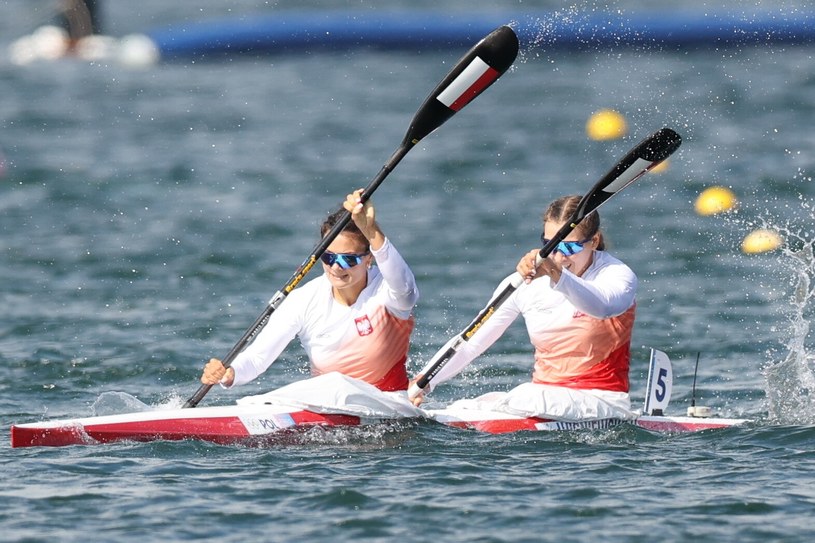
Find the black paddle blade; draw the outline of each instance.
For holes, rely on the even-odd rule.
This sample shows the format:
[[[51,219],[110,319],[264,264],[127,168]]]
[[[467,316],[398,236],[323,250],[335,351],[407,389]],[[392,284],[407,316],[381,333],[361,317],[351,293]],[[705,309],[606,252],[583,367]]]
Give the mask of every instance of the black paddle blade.
[[[681,136],[673,130],[666,127],[645,138],[623,157],[606,175],[602,177],[580,201],[576,210],[570,219],[561,228],[551,240],[545,244],[539,253],[541,258],[546,258],[563,239],[590,213],[596,210],[610,198],[635,181],[651,169],[667,158],[678,149],[682,141]]]
[[[681,136],[672,129],[665,127],[645,138],[630,151],[602,178],[595,185],[583,199],[572,221],[576,223],[583,219],[586,215],[595,210],[613,195],[632,183],[651,169],[666,159],[678,149],[682,141]]]
[[[516,58],[519,50],[519,41],[514,31],[508,26],[504,25],[491,32],[470,49],[431,93],[414,116],[402,144],[409,147],[417,143],[440,126],[498,79],[512,64]]]

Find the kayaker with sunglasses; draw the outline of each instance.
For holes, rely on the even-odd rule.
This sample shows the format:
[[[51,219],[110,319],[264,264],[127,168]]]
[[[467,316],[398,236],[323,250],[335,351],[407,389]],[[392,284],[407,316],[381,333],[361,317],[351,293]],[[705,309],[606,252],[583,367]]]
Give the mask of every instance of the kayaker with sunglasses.
[[[414,327],[413,309],[419,297],[414,275],[402,257],[378,225],[372,201],[360,204],[361,189],[347,196],[342,208],[329,215],[321,226],[320,232],[323,237],[342,217],[344,210],[350,211],[352,220],[331,243],[321,257],[323,274],[291,292],[286,300],[273,314],[254,342],[238,355],[227,370],[218,359],[211,359],[205,367],[201,379],[204,384],[221,384],[226,388],[250,382],[266,370],[278,357],[293,338],[297,335],[309,358],[312,376],[336,372],[367,382],[384,391],[406,390],[408,383],[406,365],[410,336]]]
[[[455,376],[496,341],[519,315],[523,316],[534,351],[532,382],[517,387],[508,393],[495,393],[473,400],[481,407],[523,415],[572,420],[631,417],[629,393],[630,345],[635,315],[636,276],[629,267],[606,251],[599,214],[595,211],[584,218],[578,225],[536,269],[535,262],[540,248],[533,249],[521,259],[516,269],[525,281],[449,360],[424,391]],[[580,200],[580,196],[566,196],[553,201],[543,215],[542,243],[546,244],[573,214]],[[511,278],[506,278],[495,292],[501,292]],[[414,403],[422,403],[421,394]]]

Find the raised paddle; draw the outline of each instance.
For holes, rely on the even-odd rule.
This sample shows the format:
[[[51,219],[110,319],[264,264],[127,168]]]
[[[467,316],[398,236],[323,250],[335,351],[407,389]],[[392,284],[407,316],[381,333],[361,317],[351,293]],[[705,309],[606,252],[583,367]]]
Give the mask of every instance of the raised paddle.
[[[536,257],[538,264],[551,253],[560,242],[590,213],[596,210],[605,202],[672,154],[681,144],[681,137],[674,131],[669,128],[663,128],[643,140],[624,156],[606,175],[602,177],[580,201],[576,210],[570,218],[549,242],[545,244]],[[524,281],[522,276],[516,272],[507,286],[490,300],[488,304],[477,316],[465,330],[448,342],[446,349],[437,353],[430,368],[410,387],[408,394],[411,399],[415,399],[433,378],[452,357],[494,313],[498,308]]]
[[[469,50],[430,94],[413,117],[404,139],[390,158],[361,194],[362,203],[366,202],[387,176],[410,150],[421,140],[440,126],[498,79],[512,64],[517,56],[519,44],[516,34],[509,26],[501,26],[490,33]],[[312,268],[326,249],[347,225],[351,219],[351,213],[346,211],[332,229],[325,235],[295,272],[283,288],[274,294],[264,311],[244,334],[223,360],[224,367],[229,367],[235,358],[263,328],[271,315]],[[213,385],[202,385],[194,395],[185,403],[184,407],[195,407]]]

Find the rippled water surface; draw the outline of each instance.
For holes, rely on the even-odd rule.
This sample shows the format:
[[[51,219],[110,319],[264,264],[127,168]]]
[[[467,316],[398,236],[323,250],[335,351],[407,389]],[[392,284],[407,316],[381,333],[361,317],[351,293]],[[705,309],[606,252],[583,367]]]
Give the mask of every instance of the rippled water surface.
[[[191,441],[49,449],[10,449],[8,426],[44,418],[88,416],[105,392],[124,391],[151,405],[176,405],[193,393],[205,358],[224,355],[317,243],[317,224],[349,190],[366,185],[400,142],[418,105],[464,51],[343,51],[283,56],[237,57],[225,62],[173,62],[142,69],[70,60],[21,66],[0,60],[0,149],[6,165],[0,181],[0,301],[0,417],[3,429],[0,528],[8,541],[291,541],[296,540],[613,541],[809,541],[815,496],[815,382],[809,325],[813,316],[813,209],[815,48],[774,46],[670,51],[624,49],[576,53],[530,48],[498,83],[412,150],[374,195],[381,223],[417,273],[422,295],[410,365],[415,371],[451,336],[467,325],[522,253],[538,244],[540,212],[557,195],[584,192],[642,137],[666,125],[682,133],[685,142],[664,173],[648,175],[603,207],[604,228],[612,251],[632,266],[640,278],[631,397],[642,403],[648,348],[664,349],[675,363],[674,415],[690,404],[695,357],[701,353],[695,398],[721,414],[755,420],[749,426],[673,437],[625,426],[603,431],[491,436],[420,423],[313,431],[262,447],[227,447]],[[518,322],[483,359],[432,397],[435,406],[490,390],[504,390],[528,379],[531,362],[525,329]],[[261,2],[201,3],[199,10],[149,0],[105,9],[111,31],[120,34],[161,27],[178,20],[275,9]],[[295,343],[264,377],[238,391],[213,390],[203,402],[212,406],[287,384],[306,375],[303,351]],[[46,2],[7,1],[0,25],[3,46],[47,16]],[[621,111],[629,123],[628,137],[608,142],[589,141],[584,129],[589,114],[607,106]],[[729,185],[739,198],[738,212],[703,218],[692,209],[697,195],[710,185]],[[783,231],[785,249],[747,256],[738,249],[745,234],[765,225]],[[574,9],[630,8],[635,2],[618,5],[578,5]],[[538,1],[513,9],[561,7]],[[397,7],[434,7],[429,3],[389,3]]]

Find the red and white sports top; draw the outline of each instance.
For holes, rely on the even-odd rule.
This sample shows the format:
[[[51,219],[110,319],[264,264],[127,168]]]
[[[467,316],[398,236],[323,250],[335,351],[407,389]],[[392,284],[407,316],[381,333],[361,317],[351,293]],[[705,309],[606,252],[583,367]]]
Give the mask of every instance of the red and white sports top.
[[[372,251],[377,265],[368,270],[368,282],[355,304],[349,307],[337,302],[333,297],[331,284],[324,274],[289,293],[288,298],[272,314],[267,324],[252,343],[236,357],[231,366],[235,372],[234,386],[250,382],[266,370],[276,359],[294,337],[298,336],[309,358],[313,376],[335,371],[364,381],[386,391],[407,389],[408,379],[405,365],[408,353],[410,336],[414,326],[412,311],[419,297],[418,290],[413,273],[388,238],[378,251]]]
[[[553,286],[546,276],[521,285],[456,353],[431,381],[431,387],[452,378],[496,341],[519,315],[523,315],[534,352],[533,382],[579,389],[597,389],[622,392],[629,391],[630,344],[635,315],[636,276],[628,266],[604,251],[595,251],[590,267],[579,277],[564,269],[557,284]],[[494,294],[501,292],[510,280],[511,275],[500,284]]]

